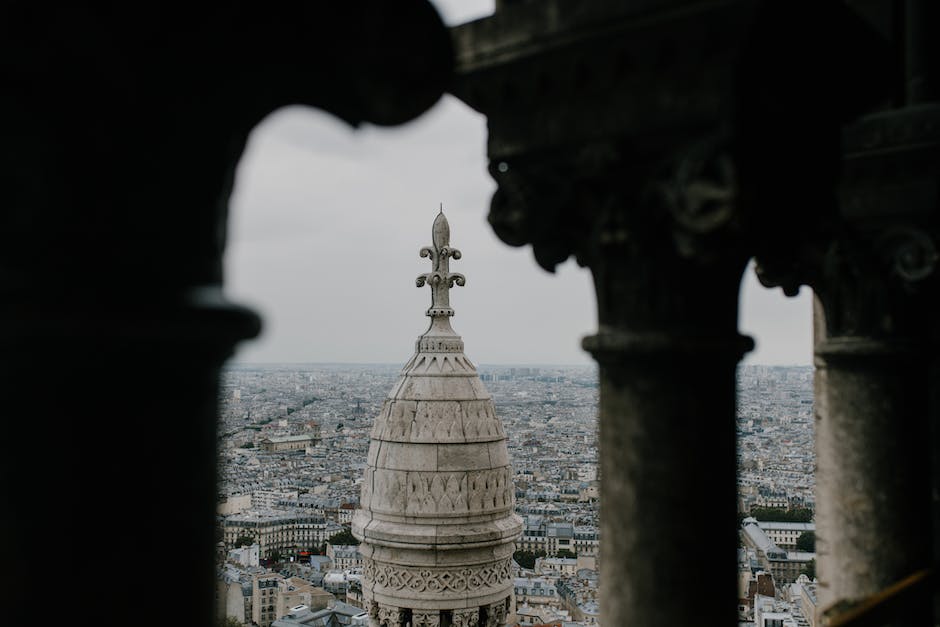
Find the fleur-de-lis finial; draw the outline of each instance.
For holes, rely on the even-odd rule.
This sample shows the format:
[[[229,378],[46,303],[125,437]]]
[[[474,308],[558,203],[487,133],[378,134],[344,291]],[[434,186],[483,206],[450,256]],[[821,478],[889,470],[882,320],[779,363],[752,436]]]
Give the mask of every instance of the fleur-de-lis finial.
[[[449,298],[449,290],[453,285],[464,286],[467,281],[462,274],[449,272],[449,258],[460,259],[462,255],[458,249],[450,247],[450,237],[449,224],[443,213],[442,204],[440,210],[433,223],[432,230],[432,246],[420,248],[420,257],[430,257],[432,262],[432,271],[418,276],[416,280],[416,286],[421,287],[427,283],[431,285],[432,301],[431,306],[425,314],[432,317],[448,317],[454,315],[454,310],[450,307]]]

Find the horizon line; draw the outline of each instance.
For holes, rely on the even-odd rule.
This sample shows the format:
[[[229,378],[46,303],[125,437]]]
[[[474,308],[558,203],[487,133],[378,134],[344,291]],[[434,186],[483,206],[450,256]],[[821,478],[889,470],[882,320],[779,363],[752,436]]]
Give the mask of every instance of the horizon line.
[[[224,365],[254,366],[275,365],[370,365],[393,366],[402,366],[404,362],[358,361],[248,361],[227,360]],[[479,362],[477,366],[555,366],[576,367],[599,366],[596,362],[578,364],[574,363],[548,362]],[[741,366],[770,367],[784,367],[788,368],[807,367],[815,367],[812,363],[742,363],[737,364]]]

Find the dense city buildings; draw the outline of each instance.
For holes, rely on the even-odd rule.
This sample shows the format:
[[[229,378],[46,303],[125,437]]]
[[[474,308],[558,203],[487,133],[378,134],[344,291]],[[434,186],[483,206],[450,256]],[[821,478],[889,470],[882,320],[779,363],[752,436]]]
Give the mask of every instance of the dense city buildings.
[[[224,399],[220,447],[220,556],[250,540],[258,552],[256,568],[266,573],[265,565],[285,579],[296,577],[323,591],[332,600],[298,610],[284,604],[280,624],[297,624],[340,603],[363,607],[359,582],[362,575],[361,556],[343,541],[324,546],[329,537],[348,529],[359,502],[373,423],[402,369],[397,365],[285,364],[281,365],[232,365],[226,370],[221,393]],[[523,519],[523,531],[516,544],[513,579],[517,623],[524,624],[594,625],[598,621],[598,583],[604,572],[599,559],[597,432],[598,385],[595,366],[488,366],[476,366],[502,422],[512,471],[516,513]],[[812,371],[810,367],[741,366],[739,370],[739,508],[742,520],[739,559],[742,584],[739,606],[742,623],[753,624],[755,614],[787,613],[794,625],[812,624],[807,608],[815,602],[813,578],[805,575],[815,554],[797,547],[799,537],[816,529],[812,517],[807,521],[748,519],[750,511],[814,511]],[[251,590],[251,569],[230,558],[220,573],[228,572],[229,607],[243,609],[229,615],[251,617],[251,602],[242,594],[236,569]],[[318,441],[300,450],[266,451],[262,442],[314,432]],[[689,516],[689,533],[696,533],[695,517]]]
[[[801,507],[815,509],[815,456],[813,442],[813,367],[741,366],[738,372],[738,392],[739,396],[737,421],[739,468],[738,478],[739,510],[746,512],[755,506],[780,508]]]

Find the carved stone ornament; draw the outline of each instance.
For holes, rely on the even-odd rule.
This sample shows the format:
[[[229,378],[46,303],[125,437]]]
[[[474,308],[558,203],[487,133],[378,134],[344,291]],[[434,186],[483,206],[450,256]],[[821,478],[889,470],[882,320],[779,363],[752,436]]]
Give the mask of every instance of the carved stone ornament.
[[[384,589],[384,592],[406,590],[417,592],[442,593],[458,593],[473,592],[502,584],[512,579],[511,559],[507,559],[480,567],[467,567],[453,570],[441,569],[420,569],[376,563],[369,559],[363,559],[363,575],[367,586],[371,583],[378,589]]]
[[[468,608],[466,609],[462,609],[454,610],[453,614],[452,623],[452,627],[479,627],[479,608]]]
[[[460,252],[450,246],[450,228],[442,211],[433,219],[432,246],[423,248],[420,255],[432,259],[432,272],[419,276],[416,284],[432,286],[429,329],[417,339],[414,354],[404,367],[374,422],[359,507],[352,518],[352,533],[363,542],[363,600],[367,604],[374,599],[390,606],[410,608],[413,625],[438,625],[439,616],[418,616],[430,607],[450,613],[469,606],[478,610],[494,599],[512,594],[511,556],[514,542],[522,532],[522,521],[514,512],[514,490],[506,437],[492,400],[471,362],[463,355],[463,342],[451,326],[450,287],[465,284],[464,276],[449,271],[449,258],[460,259]],[[441,564],[441,552],[447,552],[447,559]]]
[[[367,504],[376,511],[393,513],[400,512],[428,515],[444,515],[497,512],[512,507],[514,497],[510,470],[505,467],[490,470],[450,473],[392,471],[384,469],[367,470],[372,477],[372,484],[369,490],[364,489],[362,494],[363,504]]]
[[[412,627],[439,627],[441,623],[440,616],[440,612],[436,611],[432,612],[414,612],[412,618]]]
[[[907,225],[898,225],[886,230],[879,238],[876,245],[890,266],[893,273],[907,283],[912,284],[925,280],[933,274],[940,259],[935,242],[929,234],[922,229]]]
[[[379,627],[400,627],[405,618],[403,610],[397,607],[392,607],[376,604],[378,606],[376,619],[378,623]]]
[[[489,605],[487,616],[487,623],[486,627],[504,627],[506,622],[506,602],[504,601]]]
[[[439,316],[452,316],[454,312],[449,303],[449,290],[455,283],[459,286],[465,286],[466,280],[462,274],[449,272],[449,258],[460,259],[462,254],[458,249],[450,247],[449,242],[450,236],[449,225],[441,209],[432,226],[432,246],[420,248],[420,257],[430,257],[432,264],[432,272],[419,275],[416,280],[416,286],[423,287],[426,283],[430,284],[432,292],[432,304],[425,314],[432,317]]]

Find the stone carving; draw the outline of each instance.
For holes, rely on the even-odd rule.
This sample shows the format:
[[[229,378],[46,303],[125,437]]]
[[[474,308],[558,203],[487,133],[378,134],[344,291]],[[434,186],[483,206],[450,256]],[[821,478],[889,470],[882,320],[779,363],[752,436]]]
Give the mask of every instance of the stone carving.
[[[421,258],[430,257],[432,264],[432,272],[419,275],[416,280],[416,285],[421,288],[426,284],[430,284],[432,291],[432,305],[427,311],[427,315],[432,317],[441,316],[452,316],[454,313],[449,304],[449,290],[455,283],[459,286],[464,286],[466,281],[462,274],[449,272],[449,258],[460,259],[461,255],[460,250],[449,247],[449,225],[441,210],[432,226],[432,247],[423,247],[420,251]]]
[[[374,423],[371,435],[373,439],[404,442],[431,442],[438,443],[451,442],[492,441],[505,438],[505,433],[490,400],[431,401],[403,399],[388,399]]]
[[[494,510],[502,510],[513,507],[514,497],[509,467],[488,470],[465,472],[410,472],[379,469],[366,474],[366,479],[371,479],[374,487],[362,486],[362,502],[377,511],[426,515],[430,516],[460,513],[482,513]]]
[[[414,627],[439,627],[442,620],[457,627],[481,627],[491,599],[504,598],[512,591],[511,548],[522,529],[522,520],[513,512],[514,492],[505,436],[490,395],[463,351],[463,342],[450,326],[449,288],[465,284],[464,276],[449,272],[448,259],[461,257],[449,244],[449,226],[442,212],[433,220],[433,246],[422,249],[422,256],[431,258],[433,271],[418,278],[417,284],[432,286],[429,329],[416,341],[416,349],[374,422],[361,496],[361,508],[352,519],[352,533],[363,542],[363,603],[379,600],[390,607],[375,606],[369,623],[374,627],[399,627],[404,619]],[[408,608],[400,614],[393,606]],[[438,551],[448,552],[443,561]]]
[[[371,584],[387,590],[409,590],[415,592],[444,593],[460,593],[471,592],[505,583],[511,579],[511,560],[507,559],[480,567],[466,567],[458,570],[420,569],[377,563],[370,559],[363,559],[364,588]]]
[[[486,627],[504,627],[506,622],[506,615],[507,603],[504,601],[489,605],[487,615]]]
[[[671,217],[673,238],[678,253],[684,257],[709,258],[721,248],[719,244],[722,237],[739,234],[732,226],[734,219],[738,217],[736,173],[727,138],[722,132],[713,136],[708,136],[681,153],[668,180],[658,184],[660,200]]]
[[[893,272],[907,282],[912,283],[921,281],[932,275],[940,259],[936,246],[931,236],[922,229],[906,225],[899,225],[885,231],[877,243],[877,247],[882,250],[882,255],[887,258]]]
[[[436,612],[414,612],[412,618],[412,627],[440,627],[440,613],[435,611]]]
[[[464,345],[462,340],[458,338],[435,338],[421,337],[417,342],[417,351],[424,353],[431,352],[462,353],[464,349]],[[466,371],[475,372],[473,365],[465,358],[461,359],[457,358],[461,362],[460,364]],[[422,363],[415,364],[413,361],[407,364],[405,369],[415,368],[419,369]],[[432,372],[433,370],[428,366],[427,371]]]
[[[453,610],[452,627],[479,627],[479,608],[469,608],[467,609]]]
[[[400,627],[404,621],[405,617],[402,609],[397,607],[391,607],[378,604],[373,602],[373,606],[377,606],[375,619],[380,627]]]

